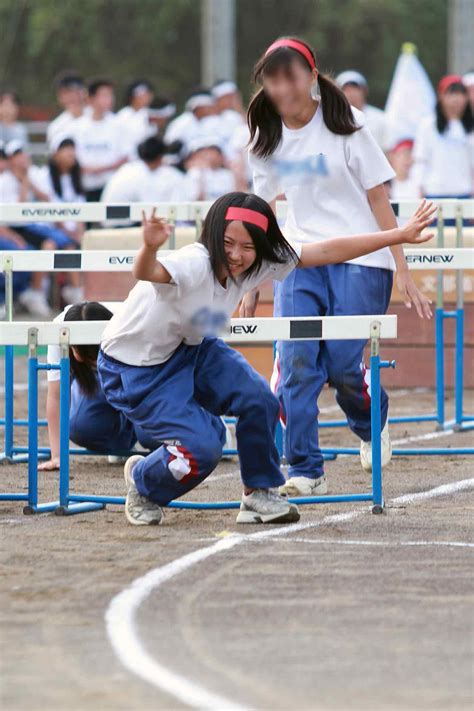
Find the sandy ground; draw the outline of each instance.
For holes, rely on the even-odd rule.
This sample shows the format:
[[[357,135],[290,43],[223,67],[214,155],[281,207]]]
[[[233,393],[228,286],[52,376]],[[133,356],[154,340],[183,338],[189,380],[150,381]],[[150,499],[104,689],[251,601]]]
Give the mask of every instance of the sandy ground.
[[[397,457],[385,471],[386,513],[375,517],[364,504],[303,507],[301,523],[261,538],[262,527],[236,527],[234,511],[185,512],[168,510],[164,526],[142,530],[127,526],[121,507],[71,517],[23,516],[21,503],[1,502],[0,513],[2,570],[1,603],[2,709],[16,710],[176,709],[193,705],[182,680],[192,682],[193,688],[217,696],[214,709],[230,705],[259,709],[472,709],[472,595],[473,589],[472,490],[401,503],[397,497],[474,477],[474,461],[466,457]],[[153,587],[135,612],[134,629],[145,655],[158,669],[173,672],[174,686],[163,691],[163,676],[145,681],[127,668],[112,647],[104,617],[112,599],[139,577],[171,563],[175,574]],[[73,486],[76,491],[123,495],[122,467],[108,465],[103,458],[73,458]],[[238,462],[226,461],[191,497],[205,501],[240,497]],[[366,490],[369,483],[356,458],[342,457],[326,464],[331,493]],[[432,392],[393,392],[391,415],[432,409]],[[2,490],[25,490],[26,464],[1,466]],[[177,572],[173,562],[190,553],[214,546],[219,540],[233,543]],[[465,433],[419,441],[420,446],[472,446],[474,435]],[[434,431],[430,423],[391,427],[394,441]],[[356,438],[346,430],[325,430],[323,442],[356,445]],[[41,499],[55,498],[57,474],[41,475]],[[322,398],[327,418],[338,416],[330,391]],[[16,390],[16,416],[25,415],[26,391]],[[19,366],[18,382],[24,381],[24,363]],[[465,409],[473,410],[472,396]],[[19,430],[19,443],[26,433]]]

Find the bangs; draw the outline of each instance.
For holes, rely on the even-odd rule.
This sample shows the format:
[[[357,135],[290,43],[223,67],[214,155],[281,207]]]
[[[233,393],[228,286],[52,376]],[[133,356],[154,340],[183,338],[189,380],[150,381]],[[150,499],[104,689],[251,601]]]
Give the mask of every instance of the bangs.
[[[268,77],[273,77],[279,74],[283,74],[287,78],[294,79],[294,65],[296,61],[310,72],[311,70],[307,61],[303,56],[293,49],[285,47],[281,47],[271,52],[268,56],[263,56],[256,66],[253,75],[253,80],[257,82]]]

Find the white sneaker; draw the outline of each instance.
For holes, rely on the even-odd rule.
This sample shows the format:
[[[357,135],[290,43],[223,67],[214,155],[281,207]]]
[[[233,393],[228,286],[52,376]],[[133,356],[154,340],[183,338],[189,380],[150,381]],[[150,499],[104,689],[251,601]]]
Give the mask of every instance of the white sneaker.
[[[124,476],[127,487],[128,487],[125,505],[125,515],[129,523],[133,525],[158,525],[162,522],[163,512],[160,506],[149,499],[139,494],[132,475],[133,468],[143,457],[139,455],[135,455],[127,459],[124,468]]]
[[[327,483],[326,476],[324,475],[315,479],[304,476],[290,477],[279,489],[280,493],[286,496],[296,497],[297,496],[316,496],[328,494]]]
[[[61,290],[61,295],[66,304],[76,304],[84,301],[84,289],[81,287],[76,287],[69,285],[65,285]]]
[[[33,316],[41,318],[49,318],[52,316],[52,312],[42,291],[29,288],[19,294],[18,299],[19,303]]]
[[[387,422],[381,433],[381,453],[382,467],[384,467],[391,461],[392,453],[392,447],[388,427],[388,422]],[[372,472],[372,445],[371,441],[366,442],[361,440],[360,453],[360,458],[363,469],[367,472]]]
[[[125,456],[108,455],[107,460],[110,465],[124,464],[127,460],[127,457]]]
[[[300,516],[297,506],[289,503],[287,499],[279,494],[277,489],[257,489],[249,494],[243,494],[239,513],[235,522],[241,524],[274,523],[290,523],[298,521]]]

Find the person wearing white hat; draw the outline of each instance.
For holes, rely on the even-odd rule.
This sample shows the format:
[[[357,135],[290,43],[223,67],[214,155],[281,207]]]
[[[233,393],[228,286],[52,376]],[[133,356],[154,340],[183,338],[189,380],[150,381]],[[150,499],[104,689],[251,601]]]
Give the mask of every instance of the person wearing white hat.
[[[364,113],[366,120],[366,124],[379,145],[384,151],[388,150],[388,129],[384,111],[372,105],[367,103],[367,99],[369,90],[367,80],[360,72],[353,70],[348,70],[339,74],[336,78],[336,82],[341,88],[350,104]]]
[[[172,101],[165,97],[159,96],[152,103],[149,110],[149,120],[152,126],[156,126],[156,132],[162,134],[171,120],[176,114],[176,104]]]
[[[185,104],[185,111],[171,122],[169,124],[165,132],[164,139],[169,144],[179,140],[185,146],[194,139],[206,135],[215,135],[218,122],[216,118],[216,111],[215,100],[210,91],[204,88],[197,88],[190,95]]]
[[[195,139],[188,144],[187,153],[184,163],[186,171],[186,180],[187,192],[191,195],[190,200],[214,200],[227,193],[235,190],[235,179],[231,170],[227,168],[224,154],[219,141],[210,137],[201,137]]]

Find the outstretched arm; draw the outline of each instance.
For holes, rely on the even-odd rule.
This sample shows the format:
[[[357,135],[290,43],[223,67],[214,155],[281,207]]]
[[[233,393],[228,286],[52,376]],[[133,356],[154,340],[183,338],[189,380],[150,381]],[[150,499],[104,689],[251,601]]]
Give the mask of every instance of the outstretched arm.
[[[157,217],[155,207],[149,219],[142,210],[143,244],[135,260],[133,267],[133,275],[136,279],[158,283],[170,283],[171,277],[168,272],[157,259],[156,256],[159,249],[167,240],[172,228],[167,224],[165,220]]]
[[[300,267],[312,267],[344,262],[370,253],[382,248],[406,243],[419,244],[427,241],[433,237],[433,233],[422,235],[422,231],[432,222],[436,209],[431,202],[423,201],[415,213],[405,226],[379,232],[330,239],[318,242],[309,243],[302,246],[302,251],[299,263]]]

